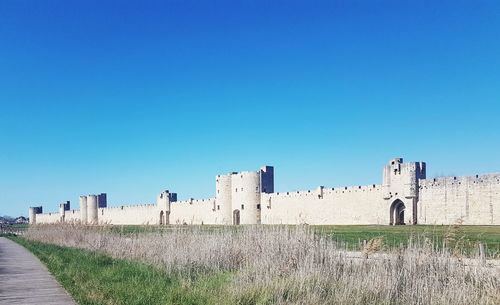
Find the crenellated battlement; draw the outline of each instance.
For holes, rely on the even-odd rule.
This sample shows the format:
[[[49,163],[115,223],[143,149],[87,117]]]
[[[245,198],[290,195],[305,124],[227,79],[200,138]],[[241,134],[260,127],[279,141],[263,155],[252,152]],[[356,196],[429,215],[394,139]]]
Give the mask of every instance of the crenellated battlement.
[[[419,182],[421,188],[435,187],[445,185],[462,185],[463,183],[482,184],[500,184],[500,174],[481,174],[483,175],[465,176],[456,176],[438,177],[430,179],[421,179]]]
[[[214,203],[216,199],[215,198],[203,199],[196,199],[190,198],[190,199],[174,202],[175,205],[180,205],[185,204],[189,205],[206,204],[212,204]]]
[[[157,204],[149,203],[138,203],[136,204],[129,204],[116,206],[103,208],[99,208],[99,210],[116,210],[120,209],[121,210],[129,208],[146,208],[155,207],[156,205]]]
[[[343,194],[350,193],[363,192],[378,191],[382,189],[382,185],[372,184],[370,185],[348,186],[326,188],[328,187],[322,187],[323,196],[333,194]],[[271,198],[274,197],[283,197],[312,196],[316,196],[321,193],[320,187],[310,190],[289,191],[285,192],[278,192],[271,194],[266,195]]]

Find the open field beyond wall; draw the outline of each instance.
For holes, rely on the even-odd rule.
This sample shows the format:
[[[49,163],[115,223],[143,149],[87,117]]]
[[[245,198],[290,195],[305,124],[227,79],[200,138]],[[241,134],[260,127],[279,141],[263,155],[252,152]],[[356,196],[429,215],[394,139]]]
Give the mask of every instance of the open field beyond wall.
[[[406,226],[379,226],[375,225],[371,226],[361,225],[363,226],[314,226],[314,230],[319,233],[326,234],[340,243],[345,243],[346,247],[354,249],[361,249],[363,240],[369,240],[375,238],[383,237],[386,247],[393,248],[399,248],[401,245],[406,246],[411,242],[415,240],[428,239],[438,248],[446,247],[451,248],[467,256],[472,256],[476,254],[479,243],[485,244],[487,250],[488,256],[492,258],[500,258],[500,226],[464,226],[460,225],[448,226],[432,226],[428,225]]]
[[[385,254],[377,254],[384,246],[382,239],[374,239],[368,242],[361,257],[352,255],[327,234],[318,234],[317,229],[300,226],[276,226],[220,227],[173,227],[156,231],[143,229],[139,232],[117,232],[115,227],[50,226],[34,226],[27,231],[23,243],[42,258],[72,295],[76,291],[80,294],[81,304],[191,304],[473,304],[500,304],[500,270],[497,264],[482,264],[476,259],[464,259],[459,251],[438,249],[424,235],[399,248],[387,248]],[[141,294],[134,298],[126,295],[133,292]],[[124,288],[111,288],[118,283]],[[50,246],[45,243],[55,244],[63,247]],[[121,298],[112,295],[120,292]],[[70,249],[64,247],[80,248],[84,250]],[[456,233],[454,238],[461,239]]]
[[[361,225],[326,225],[324,226],[310,226],[310,229],[317,234],[323,235],[333,240],[343,248],[355,251],[363,250],[364,244],[364,240],[383,238],[384,246],[382,250],[388,250],[406,246],[413,241],[418,242],[419,239],[427,239],[437,248],[447,247],[455,250],[466,256],[474,256],[478,250],[479,243],[484,243],[488,257],[493,258],[500,258],[500,226],[464,226],[460,225],[450,226],[435,226],[427,225],[405,226]],[[109,226],[105,228],[117,233],[121,234],[154,233],[168,231],[173,229],[178,231],[179,227],[173,226]],[[238,230],[244,227],[210,226],[197,226],[204,230]],[[292,229],[295,226],[287,226]]]

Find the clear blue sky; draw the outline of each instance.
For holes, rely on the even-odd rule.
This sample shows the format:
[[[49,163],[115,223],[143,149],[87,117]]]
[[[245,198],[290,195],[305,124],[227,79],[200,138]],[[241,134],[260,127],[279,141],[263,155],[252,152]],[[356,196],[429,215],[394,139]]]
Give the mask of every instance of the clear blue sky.
[[[56,211],[59,202],[70,199],[75,208],[80,194],[107,192],[110,205],[155,201],[155,195],[165,188],[178,192],[180,198],[206,198],[214,196],[214,175],[231,171],[253,170],[264,164],[275,165],[277,191],[308,189],[319,185],[336,186],[380,183],[383,165],[391,158],[401,156],[407,160],[428,162],[428,175],[468,175],[487,172],[500,172],[500,1],[127,1],[55,1],[1,0],[0,8],[0,215],[26,215],[28,206],[43,204],[45,211]]]

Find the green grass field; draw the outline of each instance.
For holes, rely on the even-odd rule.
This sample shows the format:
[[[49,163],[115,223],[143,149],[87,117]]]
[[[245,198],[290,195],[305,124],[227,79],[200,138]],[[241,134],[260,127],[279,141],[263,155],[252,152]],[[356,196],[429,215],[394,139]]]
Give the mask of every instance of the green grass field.
[[[345,243],[347,247],[354,249],[359,249],[363,241],[382,236],[387,247],[397,247],[401,245],[407,245],[411,240],[417,242],[423,238],[427,238],[434,243],[436,247],[441,248],[445,240],[449,246],[455,244],[460,244],[469,253],[477,249],[478,243],[482,243],[486,245],[490,256],[499,257],[500,251],[500,226],[429,226],[425,225],[411,226],[369,226],[362,225],[358,226],[315,226],[314,229],[321,234],[328,234],[340,243]]]
[[[188,278],[168,274],[157,268],[141,263],[115,259],[88,251],[46,244],[11,236],[14,241],[24,246],[39,258],[62,285],[72,296],[79,305],[114,304],[132,304],[137,305],[152,304],[176,304],[180,305],[213,304],[219,304],[220,296],[217,292],[225,283],[230,276],[226,274],[213,274]]]
[[[7,225],[3,224],[1,225],[0,226],[0,235],[13,235],[21,233],[26,230],[28,229],[29,225],[27,224],[19,224]]]

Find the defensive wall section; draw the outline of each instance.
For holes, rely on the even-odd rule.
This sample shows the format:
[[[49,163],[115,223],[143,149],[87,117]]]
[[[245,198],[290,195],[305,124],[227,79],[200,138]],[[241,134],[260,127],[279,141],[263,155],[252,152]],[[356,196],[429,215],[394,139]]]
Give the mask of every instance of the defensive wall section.
[[[319,187],[315,190],[300,191],[268,194],[263,195],[262,224],[315,224],[319,225],[338,224],[388,224],[382,197],[382,185],[370,185],[364,186],[332,188]]]
[[[321,225],[380,224],[385,225],[422,224],[446,225],[459,223],[469,225],[500,225],[500,174],[479,175],[468,177],[447,177],[431,179],[426,179],[426,162],[403,162],[403,158],[395,158],[384,166],[382,173],[382,184],[342,187],[328,187],[320,186],[313,190],[281,192],[274,192],[274,167],[265,166],[256,171],[234,172],[215,176],[215,197],[206,199],[190,199],[178,201],[177,194],[164,191],[157,196],[156,203],[107,207],[107,194],[80,196],[79,202],[80,210],[71,210],[69,201],[60,204],[58,213],[43,213],[42,207],[32,207],[29,211],[30,223],[35,224],[66,222],[90,224],[143,225],[193,224],[200,225],[207,224],[227,225],[250,224],[302,224]]]
[[[159,219],[157,215],[157,208],[156,204],[138,204],[138,205],[103,208],[98,208],[98,223],[103,224],[130,225],[143,225],[158,224]]]
[[[492,174],[490,175],[480,175],[464,177],[445,177],[433,179],[424,179],[419,181],[420,187],[420,193],[418,205],[418,223],[432,224],[451,223],[455,222],[459,220],[465,224],[474,225],[500,225],[500,174]]]

